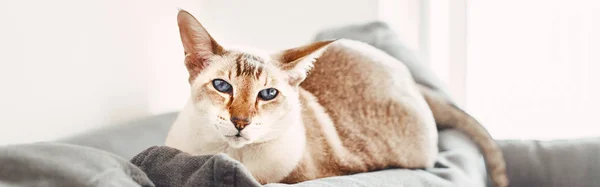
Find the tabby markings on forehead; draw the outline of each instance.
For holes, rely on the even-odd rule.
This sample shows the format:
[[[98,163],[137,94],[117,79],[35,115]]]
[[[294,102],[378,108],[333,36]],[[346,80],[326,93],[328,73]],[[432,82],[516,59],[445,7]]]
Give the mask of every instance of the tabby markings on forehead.
[[[253,76],[257,79],[259,78],[262,73],[263,69],[262,65],[264,64],[264,61],[259,57],[244,53],[241,53],[236,59],[236,76]]]

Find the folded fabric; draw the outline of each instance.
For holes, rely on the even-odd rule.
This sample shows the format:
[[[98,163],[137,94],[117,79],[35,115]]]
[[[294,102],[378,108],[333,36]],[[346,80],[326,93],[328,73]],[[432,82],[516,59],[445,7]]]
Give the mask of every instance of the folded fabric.
[[[155,185],[162,187],[185,187],[208,186],[247,187],[257,187],[261,186],[244,167],[241,163],[231,158],[225,154],[221,154],[200,156],[194,156],[166,146],[153,146],[142,152],[133,158],[131,162],[145,172]]]
[[[93,187],[104,187],[108,186],[121,187],[153,187],[154,185],[141,170],[126,160],[107,152],[91,148],[73,145],[54,143],[35,143],[33,144],[13,145],[0,147],[0,186],[47,187],[68,187],[72,186]]]

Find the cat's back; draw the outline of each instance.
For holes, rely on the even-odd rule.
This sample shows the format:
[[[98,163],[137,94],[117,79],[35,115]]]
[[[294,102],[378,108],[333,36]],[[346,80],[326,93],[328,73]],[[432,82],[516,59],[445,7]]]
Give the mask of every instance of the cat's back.
[[[408,69],[399,61],[379,50],[365,43],[349,40],[339,40],[331,44],[321,57],[316,61],[313,70],[300,86],[315,96],[333,122],[339,137],[344,147],[351,153],[366,160],[364,164],[369,170],[386,168],[390,166],[413,167],[422,167],[432,165],[437,152],[437,134],[434,120],[430,110],[413,80]],[[397,148],[410,149],[410,152]]]
[[[316,95],[320,100],[325,99],[331,96],[344,97],[348,97],[342,99],[371,99],[378,100],[388,96],[395,98],[398,96],[410,96],[419,95],[419,92],[412,78],[408,69],[403,64],[392,57],[377,49],[365,43],[353,40],[341,39],[331,44],[319,59],[315,62],[314,67],[307,78],[300,86]],[[348,93],[349,89],[354,92]]]

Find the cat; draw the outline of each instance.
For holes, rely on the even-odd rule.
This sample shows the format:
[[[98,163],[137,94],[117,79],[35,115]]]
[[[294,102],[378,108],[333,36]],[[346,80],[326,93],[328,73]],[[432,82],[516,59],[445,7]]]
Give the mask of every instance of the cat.
[[[313,179],[393,168],[424,168],[433,167],[437,154],[437,128],[457,128],[470,136],[482,151],[494,186],[508,186],[503,157],[499,147],[483,127],[473,118],[449,103],[435,92],[414,82],[408,69],[399,61],[372,46],[360,42],[345,39],[321,41],[272,53],[261,53],[227,49],[220,45],[196,19],[193,15],[181,9],[176,17],[185,54],[185,65],[189,73],[190,97],[169,131],[165,145],[196,155],[206,155],[224,153],[241,162],[260,183],[296,183]]]

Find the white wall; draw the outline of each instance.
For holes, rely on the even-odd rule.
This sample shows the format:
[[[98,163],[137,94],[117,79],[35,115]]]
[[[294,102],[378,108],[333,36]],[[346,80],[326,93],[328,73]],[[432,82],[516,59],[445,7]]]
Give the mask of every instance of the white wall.
[[[512,0],[504,1],[483,0],[470,1],[468,11],[469,19],[467,32],[469,37],[467,69],[467,106],[469,111],[480,119],[496,138],[525,139],[577,138],[591,136],[600,136],[599,123],[597,118],[600,99],[600,76],[600,1],[554,1],[534,0],[524,1]]]
[[[428,26],[427,21],[426,8],[429,0],[378,0],[379,8],[379,19],[386,22],[398,36],[401,41],[411,50],[418,53],[422,56],[424,61],[427,62],[427,57],[429,49],[427,43],[429,39],[429,33],[425,32]]]
[[[0,82],[2,86],[0,94],[0,144],[4,144],[48,140],[99,127],[117,122],[122,122],[150,114],[152,101],[156,96],[152,91],[160,88],[153,85],[155,80],[160,79],[161,74],[156,72],[157,66],[171,62],[174,67],[181,64],[181,52],[175,19],[178,6],[197,11],[200,3],[192,0],[164,1],[122,1],[118,0],[96,1],[62,0],[51,1],[39,0],[5,0],[0,2]],[[171,83],[183,89],[185,76],[179,74],[186,71],[168,67],[168,77],[172,80],[180,80]]]
[[[177,7],[193,12],[216,38],[224,43],[237,43],[271,49],[295,46],[311,40],[317,30],[327,27],[378,19],[378,1],[365,0],[295,1],[260,0],[251,1],[183,0],[168,1],[124,0],[83,1],[77,0],[2,0],[0,4],[0,109],[0,144],[20,143],[50,140],[112,124],[124,122],[143,116],[177,110],[183,105],[188,94],[187,75],[183,65],[183,54],[176,23]]]

